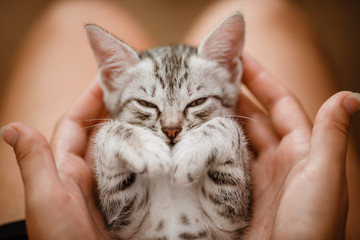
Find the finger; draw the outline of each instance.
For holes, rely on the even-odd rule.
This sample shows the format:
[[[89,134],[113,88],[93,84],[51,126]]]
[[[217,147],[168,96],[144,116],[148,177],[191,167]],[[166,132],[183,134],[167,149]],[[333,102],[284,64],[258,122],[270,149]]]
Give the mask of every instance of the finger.
[[[358,94],[344,91],[336,94],[324,103],[317,114],[314,124],[311,145],[310,160],[315,161],[325,166],[336,164],[340,167],[344,168],[347,149],[348,138],[349,134],[350,118],[360,107],[360,95]]]
[[[102,117],[106,111],[102,99],[103,94],[97,82],[93,82],[78,99],[74,105],[60,121],[57,127],[52,140],[52,144],[56,155],[60,154],[69,153],[75,154],[81,156],[85,154],[89,136],[90,127]],[[57,157],[56,159],[62,159]]]
[[[93,81],[85,91],[79,98],[74,105],[69,111],[66,117],[71,120],[85,125],[86,126],[92,124],[88,122],[84,122],[84,120],[92,120],[96,121],[99,117],[103,115],[105,111],[105,107],[103,103],[103,93],[97,81]]]
[[[344,236],[346,219],[348,210],[348,196],[346,178],[346,169],[345,164],[351,114],[352,116],[360,107],[360,95],[345,91],[336,94],[324,103],[319,110],[316,116],[314,124],[309,157],[307,164],[308,177],[318,179],[311,184],[313,190],[321,193],[321,197],[327,201],[311,201],[316,204],[314,206],[317,210],[319,216],[327,215],[327,220],[322,222],[323,226],[320,226],[319,229],[334,229],[332,234],[337,240],[340,236]]]
[[[263,111],[249,98],[244,91],[239,98],[239,110],[241,114],[249,118],[251,120],[246,121],[245,128],[250,141],[252,145],[256,150],[256,151],[260,152],[272,147],[277,146],[279,142],[279,138],[269,120],[269,117],[265,115]]]
[[[249,89],[266,109],[269,113],[276,130],[280,136],[284,136],[296,129],[301,129],[309,138],[311,130],[311,124],[302,108],[295,98],[290,94],[286,88],[279,83],[267,72],[262,67],[262,66],[249,56],[245,54],[243,58],[244,64],[244,72],[243,81]]]
[[[59,180],[52,153],[49,145],[46,139],[36,130],[22,123],[12,123],[2,128],[1,133],[2,137],[9,145],[13,147],[24,184],[26,198],[30,199],[38,194],[46,192],[51,192],[55,187],[59,185]]]

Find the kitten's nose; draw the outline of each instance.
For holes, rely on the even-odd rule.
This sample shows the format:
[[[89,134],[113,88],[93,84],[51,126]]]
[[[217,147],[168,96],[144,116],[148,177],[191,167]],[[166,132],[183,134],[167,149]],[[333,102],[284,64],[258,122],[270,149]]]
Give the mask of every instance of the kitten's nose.
[[[176,138],[178,134],[182,129],[179,127],[163,127],[162,130],[167,137],[172,141]]]

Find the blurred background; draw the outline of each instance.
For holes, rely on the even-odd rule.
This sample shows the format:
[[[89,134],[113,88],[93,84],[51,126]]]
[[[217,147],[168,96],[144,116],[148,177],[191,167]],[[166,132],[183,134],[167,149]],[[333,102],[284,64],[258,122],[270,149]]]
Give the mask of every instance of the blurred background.
[[[321,42],[336,80],[336,84],[340,90],[350,90],[360,92],[360,11],[360,0],[290,0],[296,5],[307,15],[313,24]],[[179,1],[171,0],[117,0],[133,14],[150,34],[157,43],[162,44],[178,42],[199,13],[208,5],[215,0],[183,0]],[[7,77],[10,73],[12,64],[18,48],[31,25],[36,19],[53,0],[0,0],[0,97],[6,87],[7,81]],[[360,113],[354,118],[354,134],[360,147]]]

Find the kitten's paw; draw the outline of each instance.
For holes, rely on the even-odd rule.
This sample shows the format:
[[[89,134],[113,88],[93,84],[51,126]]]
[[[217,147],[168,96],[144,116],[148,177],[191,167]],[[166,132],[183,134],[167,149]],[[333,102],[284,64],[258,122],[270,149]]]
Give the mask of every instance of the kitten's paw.
[[[129,159],[131,160],[127,163],[130,165],[129,168],[136,173],[141,174],[148,175],[149,177],[153,177],[161,175],[168,175],[170,171],[170,162],[171,164],[170,150],[167,144],[160,139],[152,136],[142,136],[139,141],[136,148],[135,153]]]
[[[186,185],[190,184],[195,183],[201,178],[215,161],[216,155],[214,151],[210,151],[204,146],[200,146],[196,148],[189,142],[183,144],[174,150],[172,159],[174,163],[171,174],[171,180],[173,184],[180,185]],[[189,146],[183,146],[187,144]]]

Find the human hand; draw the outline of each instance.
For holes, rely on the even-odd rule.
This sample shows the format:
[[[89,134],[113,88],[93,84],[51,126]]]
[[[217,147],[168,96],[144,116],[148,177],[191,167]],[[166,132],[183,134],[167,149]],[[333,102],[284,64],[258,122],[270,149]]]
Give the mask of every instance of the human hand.
[[[283,86],[278,83],[256,62],[246,54],[244,58],[244,73],[243,82],[264,107],[265,112],[243,94],[239,101],[239,107],[241,114],[255,120],[247,122],[245,126],[251,142],[256,152],[253,164],[253,195],[254,199],[253,212],[253,218],[247,236],[250,239],[344,239],[348,200],[345,165],[350,118],[360,107],[360,95],[349,92],[341,92],[336,94],[323,104],[318,112],[313,126],[307,118],[305,113],[299,104]]]
[[[14,148],[24,185],[25,192],[26,225],[29,238],[38,240],[45,239],[109,239],[103,219],[96,205],[94,195],[94,181],[87,150],[90,132],[89,127],[97,121],[84,121],[90,119],[99,119],[104,113],[104,107],[102,101],[102,92],[95,81],[60,121],[55,132],[52,142],[52,149],[44,137],[36,130],[22,123],[12,123],[6,126],[2,130],[3,139]]]

